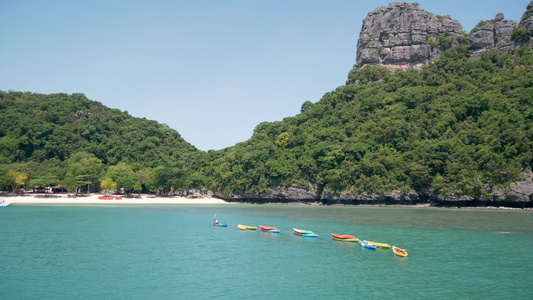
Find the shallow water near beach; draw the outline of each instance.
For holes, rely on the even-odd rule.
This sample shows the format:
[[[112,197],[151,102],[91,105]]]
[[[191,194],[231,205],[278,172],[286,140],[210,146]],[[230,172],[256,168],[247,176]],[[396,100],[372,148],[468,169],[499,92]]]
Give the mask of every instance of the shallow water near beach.
[[[366,207],[343,207],[264,205],[127,205],[113,206],[16,205],[0,210],[0,270],[0,299],[236,299],[352,299],[360,297],[375,298],[421,298],[532,299],[533,261],[530,256],[533,245],[533,211],[517,211]],[[335,241],[330,237],[332,232],[398,246],[407,250],[410,255],[406,258],[395,256],[391,250],[372,250],[361,248],[358,244]],[[238,230],[236,224],[276,226],[281,230],[280,234]],[[292,234],[292,228],[311,230],[318,234],[319,238],[304,238]],[[211,226],[214,214],[227,228]]]

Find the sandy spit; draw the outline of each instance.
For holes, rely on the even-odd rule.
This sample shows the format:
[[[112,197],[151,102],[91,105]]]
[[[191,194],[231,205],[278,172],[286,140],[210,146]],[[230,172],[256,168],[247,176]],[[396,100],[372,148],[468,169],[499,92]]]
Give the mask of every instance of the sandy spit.
[[[98,198],[104,195],[96,194],[92,194],[88,196],[60,195],[46,196],[41,195],[33,196],[34,195],[16,196],[0,195],[0,201],[10,202],[12,205],[25,204],[111,204],[115,205],[124,204],[231,204],[223,200],[216,198],[196,198],[174,197],[160,197],[150,198],[146,196],[142,196],[142,198],[130,198],[124,197],[121,199],[116,199],[108,200],[100,199]],[[109,194],[108,197],[112,197]]]

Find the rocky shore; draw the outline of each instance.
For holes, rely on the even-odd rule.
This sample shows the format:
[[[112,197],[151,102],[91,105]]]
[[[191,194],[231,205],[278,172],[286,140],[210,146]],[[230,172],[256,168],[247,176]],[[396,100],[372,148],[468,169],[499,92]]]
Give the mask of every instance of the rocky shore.
[[[533,181],[529,179],[524,181],[518,182],[511,184],[507,192],[503,192],[499,190],[494,190],[490,197],[474,197],[465,195],[457,197],[449,197],[433,195],[427,190],[415,191],[403,194],[398,191],[394,191],[390,193],[378,195],[356,195],[348,192],[344,192],[338,195],[321,192],[315,189],[310,185],[305,187],[296,185],[292,185],[288,187],[277,186],[271,188],[272,192],[266,195],[253,195],[248,192],[243,192],[235,193],[228,197],[219,194],[215,194],[219,197],[230,203],[243,203],[266,204],[270,203],[285,204],[328,205],[362,205],[385,206],[411,206],[434,207],[461,207],[484,208],[511,208],[526,209],[533,208]]]

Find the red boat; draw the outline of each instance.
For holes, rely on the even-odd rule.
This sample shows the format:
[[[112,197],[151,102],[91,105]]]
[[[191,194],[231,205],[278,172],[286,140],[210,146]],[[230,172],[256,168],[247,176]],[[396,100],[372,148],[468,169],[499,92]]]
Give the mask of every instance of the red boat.
[[[261,232],[262,231],[267,232],[269,230],[277,230],[277,227],[272,227],[260,225]]]
[[[360,240],[358,239],[352,235],[343,235],[339,234],[331,233],[333,239],[335,240],[347,242],[357,242]]]

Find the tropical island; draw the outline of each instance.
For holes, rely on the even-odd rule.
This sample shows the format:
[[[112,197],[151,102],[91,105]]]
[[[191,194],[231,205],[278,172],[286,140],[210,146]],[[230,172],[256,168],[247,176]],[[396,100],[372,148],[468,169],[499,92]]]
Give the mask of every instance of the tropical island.
[[[159,195],[186,195],[192,190],[205,194],[209,191],[228,202],[247,203],[300,203],[334,205],[378,204],[382,205],[481,206],[529,208],[533,207],[533,32],[533,2],[528,5],[520,22],[507,20],[499,12],[493,20],[480,21],[470,33],[463,32],[461,24],[450,17],[435,15],[420,8],[416,3],[400,2],[377,8],[364,19],[357,46],[357,61],[344,83],[315,102],[307,101],[301,105],[301,113],[278,122],[265,122],[258,124],[249,140],[218,151],[201,152],[183,139],[177,131],[155,121],[130,116],[128,112],[109,108],[80,94],[36,94],[29,92],[0,92],[0,190],[10,193],[57,188],[79,194],[117,192],[124,194],[155,193]]]

